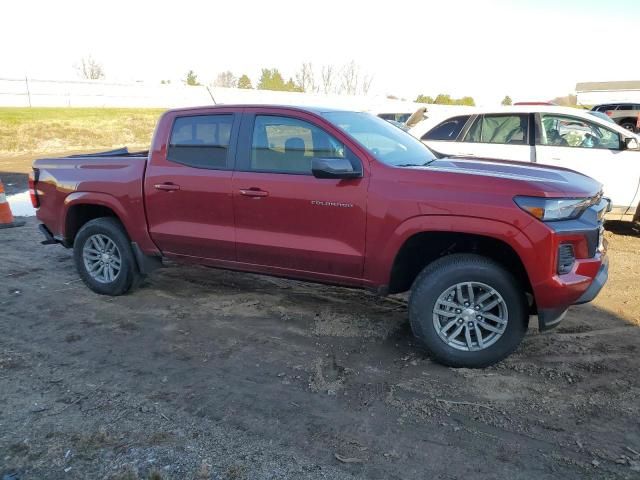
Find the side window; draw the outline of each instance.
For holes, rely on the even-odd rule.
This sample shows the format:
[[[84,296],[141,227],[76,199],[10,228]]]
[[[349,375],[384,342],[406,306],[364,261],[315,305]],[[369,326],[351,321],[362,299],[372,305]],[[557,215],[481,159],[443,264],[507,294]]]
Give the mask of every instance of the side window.
[[[286,117],[256,115],[255,120],[252,144],[250,170],[280,173],[305,174],[311,174],[311,161],[313,157],[328,158],[345,158],[347,154],[345,146],[322,129],[302,120]]]
[[[176,118],[173,126],[168,149],[167,160],[197,168],[222,169],[229,168],[228,152],[233,122],[233,114],[221,114],[219,115],[208,115],[181,117]]]
[[[441,123],[421,137],[421,140],[444,141],[454,141],[458,136],[470,117],[471,116],[460,116],[449,119]]]
[[[528,138],[528,115],[483,115],[477,118],[465,136],[463,141],[468,142],[521,145],[526,145]]]
[[[540,145],[591,148],[600,148],[614,150],[619,150],[621,141],[619,134],[606,128],[579,118],[553,115],[542,115],[542,129],[540,141]]]
[[[412,115],[408,113],[381,113],[377,116],[385,120],[389,121],[389,120],[401,123],[405,123],[409,118]]]

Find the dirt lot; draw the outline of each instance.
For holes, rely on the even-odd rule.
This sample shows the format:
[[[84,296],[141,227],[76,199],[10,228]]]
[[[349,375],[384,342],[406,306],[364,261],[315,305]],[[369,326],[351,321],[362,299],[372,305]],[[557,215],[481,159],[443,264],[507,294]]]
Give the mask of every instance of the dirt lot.
[[[41,246],[34,218],[25,227],[0,231],[0,474],[17,471],[20,479],[159,479],[283,479],[315,478],[448,479],[462,478],[529,479],[640,478],[640,293],[638,286],[640,236],[619,224],[609,234],[613,278],[595,304],[573,308],[561,328],[544,335],[532,329],[517,353],[495,367],[478,371],[449,369],[436,364],[412,342],[402,298],[381,299],[359,291],[174,264],[153,274],[135,293],[117,299],[95,295],[78,281],[70,252],[58,246]]]

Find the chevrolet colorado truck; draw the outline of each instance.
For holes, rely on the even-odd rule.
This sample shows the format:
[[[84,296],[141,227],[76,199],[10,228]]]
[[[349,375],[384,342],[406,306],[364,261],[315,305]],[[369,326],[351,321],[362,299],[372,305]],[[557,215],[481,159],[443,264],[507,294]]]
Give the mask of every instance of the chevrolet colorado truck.
[[[58,243],[73,250],[79,276],[96,294],[123,295],[167,258],[209,266],[369,289],[382,295],[410,291],[408,315],[413,332],[436,361],[455,367],[484,367],[503,359],[517,348],[527,330],[530,316],[537,315],[541,331],[556,326],[571,305],[592,301],[607,280],[608,264],[602,233],[603,218],[609,204],[596,181],[572,170],[469,158],[438,158],[420,141],[383,120],[366,113],[317,108],[233,105],[172,110],[161,115],[149,152],[130,153],[126,150],[34,161],[29,186],[45,244]]]

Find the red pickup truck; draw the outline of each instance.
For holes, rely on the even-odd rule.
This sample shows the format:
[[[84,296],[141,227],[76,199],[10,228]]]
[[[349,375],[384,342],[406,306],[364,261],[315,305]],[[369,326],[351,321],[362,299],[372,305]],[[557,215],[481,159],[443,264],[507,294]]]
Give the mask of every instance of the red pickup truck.
[[[211,266],[370,289],[383,295],[411,290],[408,315],[414,333],[436,360],[451,366],[481,367],[489,365],[512,353],[523,339],[531,315],[538,315],[540,330],[557,325],[570,305],[592,301],[607,280],[608,270],[601,225],[609,202],[601,196],[601,184],[571,170],[468,158],[438,158],[422,143],[383,120],[365,113],[327,109],[240,105],[170,110],[160,118],[149,152],[129,153],[125,150],[35,161],[30,181],[31,195],[46,241],[73,248],[78,272],[88,287],[99,294],[122,295],[161,263],[162,257]]]

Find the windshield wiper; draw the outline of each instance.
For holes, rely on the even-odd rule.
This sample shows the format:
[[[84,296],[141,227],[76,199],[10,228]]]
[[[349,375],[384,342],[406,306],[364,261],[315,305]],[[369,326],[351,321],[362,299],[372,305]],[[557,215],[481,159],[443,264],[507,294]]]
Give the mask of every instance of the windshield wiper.
[[[420,164],[414,163],[410,163],[394,165],[397,167],[423,167],[428,165],[437,159],[434,159]]]

